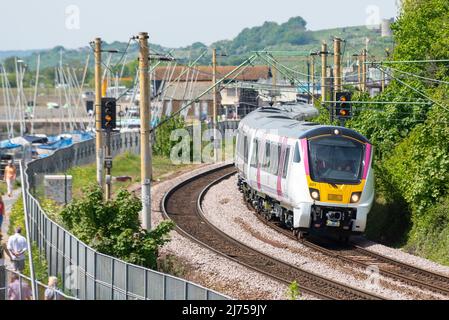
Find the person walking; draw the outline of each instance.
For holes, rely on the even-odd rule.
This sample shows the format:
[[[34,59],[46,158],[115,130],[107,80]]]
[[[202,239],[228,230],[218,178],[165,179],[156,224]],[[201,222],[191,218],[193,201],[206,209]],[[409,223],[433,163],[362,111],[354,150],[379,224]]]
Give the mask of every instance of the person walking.
[[[0,301],[5,300],[6,298],[6,261],[5,259],[7,255],[11,261],[11,256],[8,250],[7,249],[6,243],[3,242],[3,236],[1,232],[0,233]]]
[[[58,292],[57,283],[58,281],[57,277],[51,276],[53,277],[49,277],[48,283],[48,287],[45,291],[44,296],[45,294],[45,300],[60,300],[60,296]]]
[[[16,177],[17,171],[15,166],[14,165],[12,160],[10,160],[9,159],[8,164],[5,168],[4,172],[4,176],[6,181],[7,187],[8,197],[12,197],[14,183],[16,179]]]
[[[1,234],[2,223],[3,225],[4,216],[6,216],[6,208],[2,198],[2,194],[0,194],[0,232]]]
[[[12,259],[12,258],[10,254],[8,248],[7,250],[7,246],[3,241],[3,236],[1,232],[0,233],[0,268],[6,266],[5,259],[7,255],[11,261]]]
[[[21,227],[17,227],[14,235],[10,237],[8,241],[7,248],[11,254],[14,270],[22,273],[24,269],[25,265],[25,252],[27,251],[28,247],[26,239],[21,235],[22,229]]]
[[[32,300],[32,291],[28,283],[23,279],[21,280],[18,275],[14,273],[11,277],[11,281],[8,287],[8,300]]]

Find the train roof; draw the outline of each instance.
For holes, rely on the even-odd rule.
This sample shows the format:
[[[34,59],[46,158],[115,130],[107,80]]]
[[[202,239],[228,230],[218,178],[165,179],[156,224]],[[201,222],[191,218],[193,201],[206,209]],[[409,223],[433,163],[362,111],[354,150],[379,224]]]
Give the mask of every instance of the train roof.
[[[321,125],[317,123],[305,121],[313,111],[312,109],[317,110],[311,105],[303,104],[299,104],[293,112],[284,106],[276,107],[262,107],[250,113],[240,121],[240,129],[242,126],[265,131],[269,133],[275,130],[278,135],[295,139],[300,139],[309,138],[321,135],[333,134],[337,128],[342,135],[349,136],[365,143],[371,143],[367,138],[355,131],[347,128],[336,126]],[[298,116],[300,107],[303,107],[303,117]]]

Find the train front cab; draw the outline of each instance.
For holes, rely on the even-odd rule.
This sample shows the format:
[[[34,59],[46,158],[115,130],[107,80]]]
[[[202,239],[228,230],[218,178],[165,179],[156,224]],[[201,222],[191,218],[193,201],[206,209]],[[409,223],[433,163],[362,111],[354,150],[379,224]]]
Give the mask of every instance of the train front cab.
[[[306,201],[299,202],[294,210],[294,228],[301,233],[334,234],[347,239],[350,235],[364,233],[366,226],[367,216],[374,200],[374,179],[372,167],[372,145],[365,139],[361,140],[359,135],[349,135],[351,131],[345,130],[346,135],[339,129],[334,129],[332,134],[322,134],[302,139],[300,143],[306,179],[307,190],[302,190],[307,194]]]

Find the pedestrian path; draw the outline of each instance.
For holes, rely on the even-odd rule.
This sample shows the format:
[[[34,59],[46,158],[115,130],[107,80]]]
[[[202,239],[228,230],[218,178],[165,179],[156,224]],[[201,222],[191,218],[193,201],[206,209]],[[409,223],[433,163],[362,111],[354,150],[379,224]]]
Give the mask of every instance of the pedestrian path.
[[[17,189],[13,191],[13,194],[11,198],[6,195],[3,196],[3,200],[5,204],[6,214],[4,217],[3,223],[1,228],[1,232],[3,236],[3,241],[6,243],[8,240],[8,230],[10,222],[10,218],[11,210],[13,206],[16,201],[22,201],[21,193],[21,189]],[[9,259],[10,258],[6,257],[7,263],[10,263]]]

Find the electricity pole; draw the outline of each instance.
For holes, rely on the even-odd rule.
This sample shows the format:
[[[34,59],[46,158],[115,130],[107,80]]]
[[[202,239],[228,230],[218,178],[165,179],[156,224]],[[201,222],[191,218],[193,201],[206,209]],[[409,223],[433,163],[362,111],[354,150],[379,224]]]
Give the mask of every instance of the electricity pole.
[[[213,135],[213,143],[214,157],[214,161],[217,162],[218,160],[217,145],[217,133],[216,131],[218,127],[217,122],[217,88],[216,84],[217,80],[217,51],[214,47],[212,55],[212,62],[213,74],[212,78],[213,86],[213,119],[212,123]]]
[[[362,92],[366,92],[367,78],[367,67],[366,63],[367,57],[367,50],[365,49],[363,49],[362,54]]]
[[[335,79],[333,76],[334,72],[332,67],[329,67],[326,73],[326,75],[328,75],[327,81],[329,90],[328,95],[330,97],[335,97]],[[330,119],[331,124],[334,120],[334,103],[330,103],[329,105]]]
[[[323,41],[321,49],[321,60],[322,64],[321,87],[322,103],[323,102],[327,101],[326,94],[327,94],[326,83],[327,63],[327,54],[328,54],[327,50],[327,46],[326,42]]]
[[[142,186],[141,190],[142,206],[142,225],[145,230],[151,230],[151,169],[152,165],[150,147],[151,149],[150,134],[150,124],[151,118],[150,103],[149,62],[149,58],[148,33],[142,31],[139,35],[139,46],[140,44],[139,57],[140,85],[140,94],[141,146],[141,180]]]
[[[358,65],[358,74],[357,87],[360,91],[362,90],[361,77],[362,64],[361,55],[359,54],[357,55]]]
[[[96,130],[96,150],[97,172],[97,183],[103,191],[104,183],[103,156],[103,135],[101,125],[101,112],[102,90],[101,50],[101,38],[95,38],[95,49],[94,53],[95,57],[95,102],[96,124],[95,126]]]
[[[342,80],[341,59],[341,39],[336,37],[335,39],[334,37],[334,76],[335,88],[334,92],[338,92],[342,91]],[[336,101],[336,99],[333,100]]]
[[[312,105],[316,104],[315,103],[315,53],[311,55],[311,63],[310,61],[311,69],[311,73],[312,91]]]
[[[311,102],[310,85],[310,61],[307,61],[307,103],[310,104]]]

